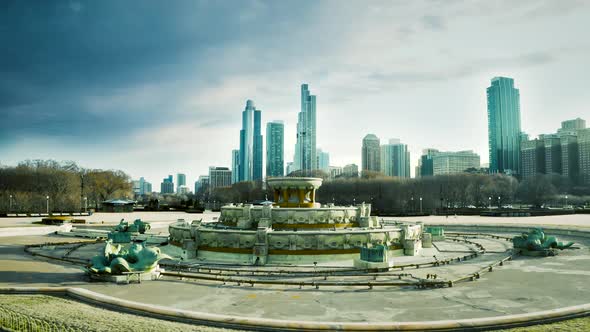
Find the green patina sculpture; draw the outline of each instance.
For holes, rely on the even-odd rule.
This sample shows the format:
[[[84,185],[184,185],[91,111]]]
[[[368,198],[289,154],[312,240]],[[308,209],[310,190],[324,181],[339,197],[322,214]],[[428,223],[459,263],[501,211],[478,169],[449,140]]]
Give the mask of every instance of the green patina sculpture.
[[[121,275],[126,272],[150,272],[154,270],[160,260],[171,257],[161,253],[160,248],[154,247],[147,247],[142,243],[134,243],[128,250],[122,249],[121,245],[114,245],[111,240],[106,240],[102,254],[97,255],[91,259],[91,262],[86,269],[91,273],[96,274],[102,274]]]
[[[551,249],[565,249],[571,247],[575,242],[570,242],[566,243],[558,242],[556,238],[552,236],[546,236],[544,232],[541,228],[537,228],[530,230],[528,234],[524,233],[520,236],[514,237],[512,241],[515,249],[524,249],[528,251],[547,251]]]
[[[122,232],[138,233],[143,234],[148,230],[151,228],[150,224],[146,222],[142,222],[141,219],[136,219],[130,226],[128,222],[127,222],[122,219],[119,224],[115,227],[115,231]]]

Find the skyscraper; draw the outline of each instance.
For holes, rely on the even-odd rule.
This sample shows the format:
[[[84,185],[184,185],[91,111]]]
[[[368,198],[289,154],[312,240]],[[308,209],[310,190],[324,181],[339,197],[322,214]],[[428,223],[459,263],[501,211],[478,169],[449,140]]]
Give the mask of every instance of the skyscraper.
[[[177,176],[177,190],[175,191],[179,192],[178,188],[180,188],[182,186],[186,186],[186,175],[181,173],[178,173]]]
[[[301,84],[301,110],[298,115],[297,134],[297,140],[295,148],[294,164],[295,170],[302,170],[306,173],[318,168],[317,167],[316,134],[316,95],[311,95],[307,84]]]
[[[232,184],[239,182],[239,169],[240,159],[239,150],[235,149],[233,150],[232,151]]]
[[[330,169],[329,162],[330,164],[329,157],[329,153],[327,152],[322,151],[321,149],[317,149],[316,151],[317,155],[317,169],[318,169],[324,172],[329,175],[330,173]]]
[[[363,138],[362,145],[362,171],[380,172],[380,158],[381,154],[380,147],[380,140],[376,135],[372,134],[368,134]]]
[[[590,185],[590,128],[578,130],[578,149],[579,171],[579,176],[581,183],[586,185]]]
[[[170,194],[174,193],[174,188],[173,177],[174,176],[170,175],[166,178],[164,178],[161,184],[161,193],[164,194]]]
[[[380,171],[387,176],[391,176],[409,178],[410,176],[410,159],[409,152],[406,144],[402,144],[399,139],[390,139],[389,144],[385,144],[381,146],[380,165]]]
[[[267,123],[266,131],[266,177],[284,176],[284,125],[282,121],[274,121]]]
[[[211,166],[209,169],[209,177],[208,175],[209,183],[209,191],[210,195],[216,188],[228,187],[231,186],[231,180],[232,176],[230,168],[225,167],[220,167]]]
[[[491,173],[519,174],[520,158],[521,119],[520,112],[520,97],[519,90],[514,87],[514,79],[505,77],[496,77],[491,80],[491,86],[487,88],[488,120],[488,133],[490,169]]]
[[[256,109],[253,100],[247,100],[246,107],[242,114],[242,128],[240,132],[239,169],[238,181],[249,181],[262,180],[262,146],[261,123],[261,111]]]

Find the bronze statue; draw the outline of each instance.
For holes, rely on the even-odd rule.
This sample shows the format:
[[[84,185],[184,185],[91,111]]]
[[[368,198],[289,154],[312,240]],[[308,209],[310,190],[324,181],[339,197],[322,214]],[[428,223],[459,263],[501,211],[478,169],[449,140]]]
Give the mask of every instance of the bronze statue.
[[[548,251],[552,249],[558,249],[562,250],[571,247],[575,242],[562,243],[564,242],[558,242],[556,238],[552,236],[546,236],[544,232],[541,228],[536,228],[531,230],[528,234],[524,233],[520,236],[514,237],[512,241],[515,249],[523,249],[527,251],[537,251],[541,252],[544,251]]]
[[[114,245],[111,240],[107,240],[103,249],[103,253],[95,256],[91,259],[91,263],[87,266],[87,270],[91,273],[98,274],[105,274],[120,275],[126,272],[149,272],[155,269],[159,261],[165,258],[172,258],[169,256],[161,253],[160,248],[154,247],[147,247],[142,243],[133,243],[128,251],[122,249],[121,245]]]

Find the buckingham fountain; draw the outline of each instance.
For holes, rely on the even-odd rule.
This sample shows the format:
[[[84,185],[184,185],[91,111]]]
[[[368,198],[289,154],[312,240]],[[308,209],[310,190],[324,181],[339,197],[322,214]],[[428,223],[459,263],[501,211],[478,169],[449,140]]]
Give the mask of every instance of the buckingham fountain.
[[[384,248],[386,257],[406,255],[413,256],[419,254],[422,247],[423,227],[421,223],[401,223],[385,224],[371,214],[371,205],[363,203],[353,206],[340,206],[316,203],[316,192],[322,183],[322,179],[306,177],[268,178],[267,183],[273,194],[273,202],[267,201],[261,205],[243,204],[230,204],[222,207],[220,217],[216,220],[196,220],[190,223],[182,221],[169,225],[170,243],[182,248],[182,256],[184,260],[192,259],[261,265],[268,264],[307,264],[320,261],[345,260],[358,258],[362,248]]]

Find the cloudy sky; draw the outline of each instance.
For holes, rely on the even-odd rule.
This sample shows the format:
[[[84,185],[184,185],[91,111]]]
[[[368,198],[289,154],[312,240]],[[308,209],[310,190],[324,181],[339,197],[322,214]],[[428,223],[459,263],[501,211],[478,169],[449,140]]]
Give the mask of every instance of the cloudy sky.
[[[241,115],[246,99],[253,99],[263,115],[263,122],[282,119],[286,124],[286,161],[292,160],[301,83],[307,83],[317,96],[318,146],[331,154],[331,165],[360,164],[361,138],[371,132],[383,139],[399,138],[410,147],[413,167],[423,148],[432,147],[447,150],[475,149],[487,163],[487,125],[485,90],[493,76],[512,76],[520,90],[523,130],[532,135],[554,132],[562,120],[578,117],[590,118],[588,85],[590,74],[590,1],[474,1],[228,1],[0,1],[0,165],[14,165],[20,160],[42,158],[77,161],[83,167],[123,169],[133,177],[145,176],[159,191],[159,184],[165,175],[186,172],[190,184],[211,165],[231,167],[231,150],[238,147]]]

